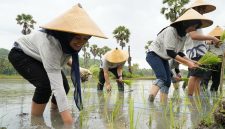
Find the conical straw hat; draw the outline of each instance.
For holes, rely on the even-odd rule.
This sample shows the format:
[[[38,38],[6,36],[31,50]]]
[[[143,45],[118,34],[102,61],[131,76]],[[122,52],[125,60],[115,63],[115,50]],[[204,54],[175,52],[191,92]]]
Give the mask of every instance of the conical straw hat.
[[[73,7],[64,13],[48,23],[44,25],[40,26],[42,28],[52,30],[67,32],[78,34],[93,36],[103,38],[107,38],[95,23],[88,15],[85,11],[81,6],[82,5],[78,4],[77,5]]]
[[[190,9],[188,10],[174,22],[170,24],[172,25],[179,22],[193,20],[201,20],[202,25],[201,28],[207,27],[213,24],[213,21],[209,19],[205,18],[206,17],[202,15],[193,9]]]
[[[207,3],[203,0],[196,0],[195,2],[191,4],[189,8],[199,7],[204,9],[204,13],[208,13],[214,11],[216,8],[214,5]]]
[[[128,52],[123,50],[121,50],[117,48],[115,49],[114,49],[110,51],[108,51],[105,55],[105,59],[110,62],[113,63],[121,63],[127,61],[128,57]]]
[[[223,30],[220,26],[216,26],[209,34],[210,36],[219,37],[222,35],[223,31]]]

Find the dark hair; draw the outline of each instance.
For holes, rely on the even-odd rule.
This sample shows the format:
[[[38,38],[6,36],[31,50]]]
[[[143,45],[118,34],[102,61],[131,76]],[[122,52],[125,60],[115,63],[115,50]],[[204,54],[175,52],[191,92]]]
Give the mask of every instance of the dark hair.
[[[58,41],[59,39],[59,42],[62,48],[63,52],[67,53],[68,54],[73,53],[74,51],[70,46],[69,44],[72,40],[74,38],[75,34],[67,32],[58,31],[45,29],[41,29],[43,30],[39,30],[45,33],[47,33],[47,37],[50,35],[57,39]]]
[[[171,25],[173,27],[176,29],[179,36],[182,37],[186,35],[186,29],[191,26],[196,25],[197,25],[196,29],[200,28],[202,25],[201,21],[199,20],[188,20],[186,21],[178,22]]]
[[[54,37],[59,40],[60,43],[69,44],[71,40],[72,40],[75,35],[76,34],[65,32],[52,30],[44,29],[41,31],[43,31],[48,34]]]

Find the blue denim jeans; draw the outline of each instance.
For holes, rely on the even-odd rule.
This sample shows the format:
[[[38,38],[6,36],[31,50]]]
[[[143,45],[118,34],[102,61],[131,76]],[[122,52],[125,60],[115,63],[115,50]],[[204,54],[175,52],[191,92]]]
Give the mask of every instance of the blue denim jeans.
[[[146,60],[152,68],[152,69],[154,72],[156,76],[156,81],[155,79],[154,85],[157,85],[160,89],[161,92],[168,94],[170,85],[171,83],[171,72],[169,66],[168,60],[165,60],[160,57],[155,53],[151,51],[147,53]]]

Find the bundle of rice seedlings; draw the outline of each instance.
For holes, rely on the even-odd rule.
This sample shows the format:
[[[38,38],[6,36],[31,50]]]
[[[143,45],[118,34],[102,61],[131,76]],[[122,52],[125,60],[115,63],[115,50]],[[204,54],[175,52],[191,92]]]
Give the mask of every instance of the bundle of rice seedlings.
[[[188,83],[189,78],[181,78],[181,81],[185,81],[183,82]]]
[[[225,41],[225,31],[223,31],[222,35],[220,36],[220,40],[223,44]]]
[[[221,58],[220,58],[216,55],[211,52],[207,52],[204,56],[202,56],[198,62],[199,65],[206,65],[204,66],[210,65],[217,64],[221,62],[222,62]]]
[[[132,82],[131,80],[123,80],[123,81],[126,85],[131,86]]]

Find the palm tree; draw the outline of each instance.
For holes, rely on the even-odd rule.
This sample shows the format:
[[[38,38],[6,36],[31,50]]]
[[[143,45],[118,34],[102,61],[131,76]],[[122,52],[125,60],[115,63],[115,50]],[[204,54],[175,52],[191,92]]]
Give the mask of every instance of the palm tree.
[[[105,46],[101,49],[103,49],[103,54],[102,52],[103,55],[107,52],[111,50],[112,49],[106,46]]]
[[[102,48],[98,48],[98,54],[97,55],[99,56],[100,60],[101,61],[103,53],[104,53],[104,49]]]
[[[122,49],[127,45],[125,44],[129,42],[129,39],[130,33],[129,29],[128,29],[124,26],[120,26],[118,27],[113,31],[114,37],[115,38],[116,38],[118,44],[119,42],[119,46],[120,45]]]
[[[98,46],[95,44],[94,44],[90,47],[90,51],[94,57],[94,65],[95,63],[95,57],[97,56],[98,52]]]
[[[89,42],[87,42],[82,48],[84,60],[84,67],[86,68],[88,64],[86,63],[88,63],[87,60],[87,52],[88,54],[87,50],[89,47]]]
[[[163,4],[167,4],[167,7],[165,7],[161,8],[161,13],[165,15],[166,19],[171,21],[172,22],[173,22],[180,16],[184,13],[186,9],[185,10],[184,5],[188,4],[190,0],[163,0]]]
[[[18,22],[16,23],[23,26],[23,28],[21,32],[22,34],[26,35],[30,33],[31,33],[31,29],[34,29],[34,23],[35,25],[36,21],[34,21],[32,16],[28,14],[27,15],[25,14],[20,14],[22,15],[17,15],[16,21]]]
[[[151,40],[149,41],[148,41],[144,48],[145,48],[147,54],[148,47],[152,44],[150,43],[154,42]]]

